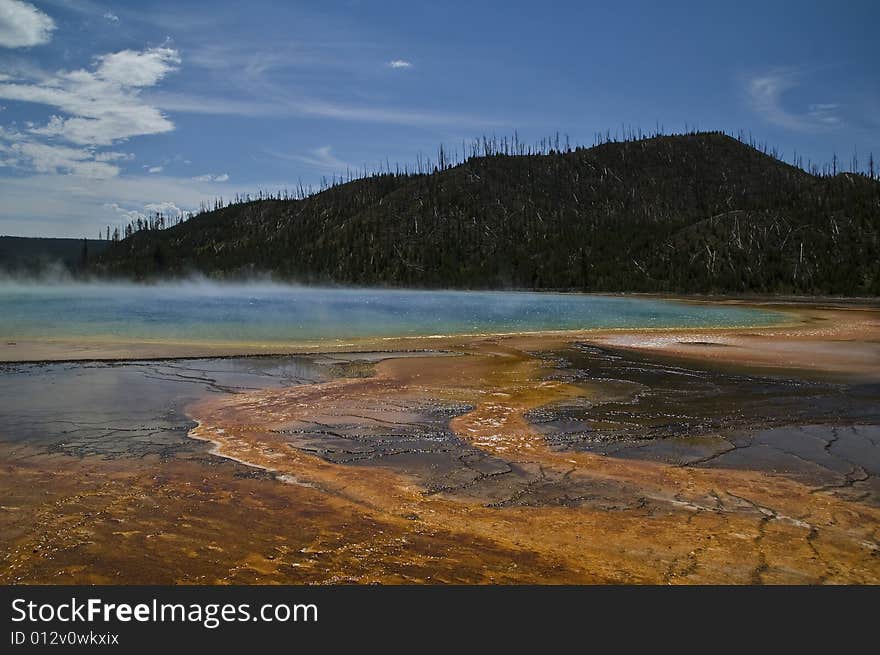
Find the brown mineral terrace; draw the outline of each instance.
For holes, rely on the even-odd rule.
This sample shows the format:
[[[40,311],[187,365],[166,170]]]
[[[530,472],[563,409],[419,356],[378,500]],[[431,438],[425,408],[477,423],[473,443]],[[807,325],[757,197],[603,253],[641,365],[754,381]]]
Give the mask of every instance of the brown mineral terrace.
[[[24,583],[334,583],[880,583],[880,495],[876,417],[880,376],[880,312],[875,307],[801,305],[771,306],[791,313],[791,322],[773,328],[609,331],[383,341],[384,350],[442,350],[446,355],[383,356],[364,374],[295,385],[201,394],[186,410],[196,424],[189,434],[210,449],[167,457],[146,455],[136,460],[37,452],[22,444],[0,453],[1,581]],[[606,453],[594,434],[611,434],[629,449]],[[568,425],[589,425],[589,430],[560,429]]]

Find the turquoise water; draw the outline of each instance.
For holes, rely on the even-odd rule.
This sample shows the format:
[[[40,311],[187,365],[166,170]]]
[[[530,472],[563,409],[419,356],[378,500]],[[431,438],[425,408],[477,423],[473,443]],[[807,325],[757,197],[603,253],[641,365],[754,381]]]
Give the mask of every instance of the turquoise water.
[[[272,284],[225,284],[204,282],[154,285],[114,284],[0,284],[0,338],[7,340],[31,338],[64,339],[81,337],[152,341],[280,343],[372,337],[414,336],[608,328],[744,326],[779,323],[780,314],[735,307],[687,304],[664,300],[544,293],[375,290],[301,287]]]

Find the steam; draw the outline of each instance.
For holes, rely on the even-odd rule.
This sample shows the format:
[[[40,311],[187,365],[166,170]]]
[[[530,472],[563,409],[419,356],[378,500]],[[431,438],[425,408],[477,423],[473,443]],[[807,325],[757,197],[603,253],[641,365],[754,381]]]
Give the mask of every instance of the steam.
[[[269,274],[257,274],[221,279],[213,278],[200,274],[194,274],[184,277],[176,276],[165,279],[157,278],[144,281],[134,281],[129,277],[112,278],[105,275],[74,274],[63,264],[59,262],[48,263],[38,274],[23,272],[0,272],[0,293],[19,289],[33,291],[60,291],[66,289],[73,291],[85,291],[91,288],[111,292],[115,290],[136,293],[141,290],[151,293],[160,290],[190,292],[202,290],[207,293],[224,293],[249,290],[281,291],[291,289],[314,288],[286,280],[281,280]],[[335,288],[330,286],[323,288]]]
[[[538,292],[473,291],[431,291],[308,286],[283,283],[264,276],[235,281],[220,281],[199,276],[152,283],[136,283],[129,280],[84,280],[56,270],[55,274],[26,277],[8,276],[0,280],[0,336],[24,339],[113,339],[131,342],[261,344],[292,344],[317,341],[426,336],[465,335],[626,328],[749,326],[778,322],[778,315],[735,307],[688,304],[652,299]]]

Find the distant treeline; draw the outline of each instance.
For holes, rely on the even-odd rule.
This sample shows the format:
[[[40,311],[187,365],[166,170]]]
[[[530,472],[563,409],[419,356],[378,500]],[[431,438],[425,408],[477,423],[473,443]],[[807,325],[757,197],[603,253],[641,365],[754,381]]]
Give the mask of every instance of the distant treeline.
[[[719,292],[880,294],[880,189],[871,155],[862,170],[855,155],[843,173],[836,158],[822,168],[793,154],[791,163],[782,162],[779,153],[743,134],[732,136],[713,131],[666,136],[627,131],[623,135],[599,134],[593,147],[573,147],[563,135],[525,146],[517,137],[482,139],[450,153],[441,148],[434,159],[419,158],[414,169],[386,166],[324,181],[318,190],[305,188],[216,200],[213,206],[171,226],[157,220],[130,233],[89,264],[94,273],[144,278],[199,272],[218,277],[263,273],[304,282],[433,287],[569,289],[596,291]]]
[[[8,275],[31,276],[53,273],[78,274],[86,271],[89,261],[107,249],[110,245],[107,241],[67,238],[39,238],[0,236],[0,274]]]

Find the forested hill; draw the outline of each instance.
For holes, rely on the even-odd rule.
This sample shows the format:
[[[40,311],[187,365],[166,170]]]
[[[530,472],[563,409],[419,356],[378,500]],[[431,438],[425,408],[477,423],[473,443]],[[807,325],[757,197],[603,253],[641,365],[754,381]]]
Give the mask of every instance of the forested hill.
[[[862,174],[812,175],[718,132],[607,143],[590,148],[533,155],[493,154],[473,158],[456,166],[421,175],[378,175],[345,183],[300,200],[257,200],[220,208],[164,230],[143,230],[113,245],[90,265],[96,273],[139,277],[200,272],[219,277],[265,272],[299,282],[432,287],[567,289],[598,291],[757,292],[880,295],[880,183]]]

